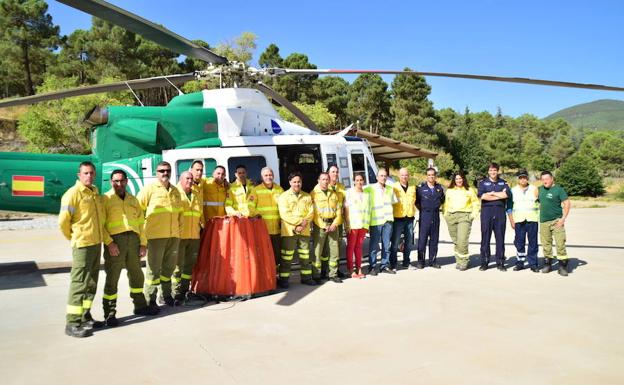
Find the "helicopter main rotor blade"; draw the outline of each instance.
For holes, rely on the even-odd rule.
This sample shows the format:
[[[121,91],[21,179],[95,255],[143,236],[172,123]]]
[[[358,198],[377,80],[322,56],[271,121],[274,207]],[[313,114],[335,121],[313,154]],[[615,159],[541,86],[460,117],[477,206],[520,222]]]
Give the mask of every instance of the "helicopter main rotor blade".
[[[275,68],[267,70],[268,72],[277,75],[293,74],[294,75],[314,75],[347,74],[391,74],[396,75],[401,74],[405,74],[440,77],[469,79],[504,82],[550,86],[588,89],[612,91],[624,91],[624,87],[611,86],[605,85],[580,83],[515,77],[507,77],[482,75],[451,73],[390,70],[364,70],[342,69],[298,69]]]
[[[117,25],[142,36],[177,53],[196,58],[210,63],[219,64],[224,64],[228,62],[226,58],[216,54],[208,49],[196,44],[189,40],[165,28],[128,11],[101,0],[56,0],[62,3]]]
[[[0,108],[38,103],[39,102],[55,100],[71,97],[107,92],[130,90],[138,90],[159,87],[171,86],[171,84],[181,84],[196,79],[195,73],[189,73],[187,74],[182,74],[140,79],[80,87],[18,98],[3,100],[0,101]]]
[[[307,127],[312,130],[320,133],[320,129],[316,125],[307,115],[292,103],[278,93],[270,87],[265,84],[261,82],[258,82],[253,86],[268,96],[288,110],[297,118]]]

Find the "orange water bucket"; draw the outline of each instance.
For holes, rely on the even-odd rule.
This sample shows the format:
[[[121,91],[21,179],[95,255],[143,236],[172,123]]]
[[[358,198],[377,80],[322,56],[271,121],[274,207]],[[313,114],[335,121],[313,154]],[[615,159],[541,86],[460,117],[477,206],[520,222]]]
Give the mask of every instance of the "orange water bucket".
[[[191,287],[194,292],[201,294],[207,294],[218,299],[248,298],[272,292],[276,287],[276,269],[271,241],[264,220],[257,218],[218,217],[209,219],[203,232],[197,262],[193,270]]]

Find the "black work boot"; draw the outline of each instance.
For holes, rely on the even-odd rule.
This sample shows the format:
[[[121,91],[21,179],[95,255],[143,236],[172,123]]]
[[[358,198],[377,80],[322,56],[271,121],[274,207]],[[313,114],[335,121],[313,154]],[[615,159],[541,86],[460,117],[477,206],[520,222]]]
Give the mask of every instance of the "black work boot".
[[[157,303],[156,300],[156,298],[150,298],[147,302],[147,308],[148,308],[147,312],[153,313],[154,315],[159,313],[160,312],[160,308]]]
[[[567,265],[567,259],[563,260],[559,260],[558,273],[559,275],[564,276],[568,276]]]
[[[542,269],[542,273],[550,273],[550,272],[552,268],[552,259],[550,258],[544,258],[544,265]]]
[[[310,286],[316,286],[318,283],[318,281],[312,278],[305,278],[307,279],[302,279],[301,282],[302,284]]]
[[[85,329],[97,329],[101,328],[105,326],[105,322],[101,321],[94,320],[89,310],[83,316],[83,322],[81,326]]]
[[[283,289],[288,289],[289,287],[289,280],[286,278],[280,278],[278,281],[278,286]]]
[[[171,307],[175,306],[175,302],[172,296],[168,295],[170,296],[159,296],[157,302],[160,306],[166,305]]]
[[[186,293],[184,291],[183,293],[179,293],[174,296],[174,306],[181,306],[184,302],[186,297]]]
[[[135,308],[134,310],[134,314],[136,315],[151,316],[157,315],[159,312],[159,308],[155,304],[153,305],[149,305],[139,308]]]
[[[90,329],[86,329],[81,325],[66,325],[65,332],[65,334],[72,337],[81,338],[92,336],[92,330]]]
[[[116,317],[115,314],[111,314],[107,316],[104,321],[107,327],[114,327],[118,326],[120,322],[119,321]]]

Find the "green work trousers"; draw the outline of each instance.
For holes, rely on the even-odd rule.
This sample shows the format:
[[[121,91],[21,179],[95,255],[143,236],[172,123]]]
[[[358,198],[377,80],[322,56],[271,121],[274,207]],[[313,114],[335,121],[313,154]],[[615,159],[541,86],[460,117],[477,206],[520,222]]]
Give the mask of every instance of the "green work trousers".
[[[279,234],[271,234],[270,237],[274,255],[276,268],[279,273],[280,256],[281,242],[281,235]]]
[[[175,283],[174,292],[175,296],[184,296],[189,290],[190,283],[192,276],[193,269],[197,260],[200,243],[200,239],[181,239],[179,243],[177,261],[173,277]]]
[[[148,249],[146,274],[145,279],[145,297],[149,304],[155,304],[159,285],[163,297],[172,297],[172,292],[171,277],[173,273],[177,259],[179,238],[159,238],[148,240]]]
[[[321,270],[327,271],[330,278],[337,276],[339,257],[339,230],[337,227],[333,232],[328,232],[315,225],[312,233],[314,248],[314,259],[312,263],[312,272],[313,278],[320,278],[321,274]]]
[[[445,217],[450,235],[454,245],[454,253],[457,265],[460,267],[467,267],[469,262],[469,257],[470,255],[468,250],[470,231],[471,233],[472,220],[470,217],[470,213],[466,212],[454,212],[452,213],[448,213]]]
[[[144,279],[139,253],[140,247],[140,240],[138,234],[132,231],[128,231],[123,233],[112,235],[113,242],[119,247],[119,256],[111,256],[107,246],[104,247],[104,265],[106,276],[103,297],[103,305],[104,317],[107,318],[116,314],[116,307],[118,295],[118,283],[122,269],[126,268],[130,289],[130,297],[132,298],[135,310],[147,306],[143,293]]]
[[[309,244],[310,237],[302,235],[296,235],[292,236],[286,236],[282,237],[281,254],[281,258],[279,268],[279,279],[289,279],[291,272],[291,266],[296,251],[299,259],[301,278],[303,280],[310,279],[312,274],[312,270],[310,265]]]
[[[70,273],[70,285],[66,313],[66,321],[68,325],[79,325],[88,320],[83,316],[90,311],[97,287],[98,278],[101,254],[101,244],[77,248],[72,248],[72,265]]]
[[[342,223],[338,228],[338,237],[339,253],[339,257],[338,261],[346,259],[346,235],[344,231],[344,226]],[[329,247],[327,242],[323,252],[324,254],[325,255],[329,255]],[[342,239],[345,239],[344,243]]]
[[[566,240],[565,226],[557,227],[555,225],[559,220],[560,218],[554,220],[540,223],[540,239],[542,244],[543,252],[545,258],[553,258],[552,249],[554,237],[557,253],[556,259],[563,260],[568,258],[565,244]]]

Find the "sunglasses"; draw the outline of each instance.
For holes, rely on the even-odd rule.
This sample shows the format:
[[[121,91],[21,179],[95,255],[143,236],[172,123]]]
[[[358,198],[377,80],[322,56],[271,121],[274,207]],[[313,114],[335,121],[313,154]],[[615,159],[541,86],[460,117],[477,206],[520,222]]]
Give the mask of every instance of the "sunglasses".
[[[170,173],[171,171],[171,169],[160,169],[156,171],[159,173]]]

